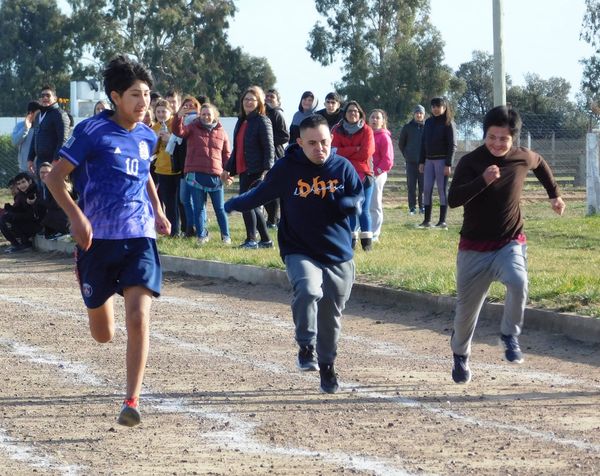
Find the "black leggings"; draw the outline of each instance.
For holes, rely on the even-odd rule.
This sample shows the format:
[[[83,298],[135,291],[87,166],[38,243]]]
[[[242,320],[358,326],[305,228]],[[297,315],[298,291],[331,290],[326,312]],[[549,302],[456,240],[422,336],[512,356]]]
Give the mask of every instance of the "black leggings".
[[[270,241],[265,218],[260,207],[258,207],[251,210],[242,212],[242,214],[246,230],[247,240],[256,240],[257,230],[260,235],[260,241]],[[247,191],[254,186],[261,177],[262,173],[256,173],[250,174],[245,172],[239,175],[239,193],[241,194]]]

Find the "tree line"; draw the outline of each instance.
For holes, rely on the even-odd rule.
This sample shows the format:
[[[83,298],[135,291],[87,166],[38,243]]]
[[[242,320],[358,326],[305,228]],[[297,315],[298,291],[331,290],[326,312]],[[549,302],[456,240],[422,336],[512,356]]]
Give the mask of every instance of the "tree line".
[[[207,95],[225,115],[235,114],[240,93],[252,83],[271,88],[277,81],[266,58],[252,56],[229,44],[227,34],[229,23],[236,13],[236,0],[68,0],[70,13],[61,12],[55,0],[3,0],[0,5],[0,76],[0,116],[21,114],[32,93],[47,81],[56,84],[59,95],[67,98],[71,79],[97,78],[103,65],[118,52],[127,52],[151,67],[159,92],[173,89]],[[444,42],[438,29],[430,22],[430,0],[315,0],[315,6],[322,19],[315,24],[307,39],[307,50],[315,61],[325,66],[340,58],[344,69],[335,87],[342,96],[358,100],[367,110],[379,106],[387,111],[393,124],[408,119],[415,103],[427,104],[432,96],[446,95],[455,106],[457,118],[465,135],[477,131],[482,117],[493,104],[493,60],[489,53],[474,50],[472,59],[453,71],[444,64]],[[598,120],[600,109],[597,102],[600,89],[600,0],[587,0],[581,37],[598,48],[595,56],[584,60],[584,78],[576,102],[569,99],[571,85],[562,78],[544,79],[533,73],[526,76],[524,86],[513,85],[507,76],[507,101],[521,112],[527,129],[535,137],[545,137],[550,131],[567,136],[581,135]]]

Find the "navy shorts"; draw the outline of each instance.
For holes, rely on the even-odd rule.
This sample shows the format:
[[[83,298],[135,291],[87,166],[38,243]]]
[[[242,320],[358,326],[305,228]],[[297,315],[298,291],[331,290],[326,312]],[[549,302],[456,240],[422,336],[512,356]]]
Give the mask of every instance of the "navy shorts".
[[[135,286],[141,286],[149,289],[156,298],[160,295],[162,275],[159,256],[155,239],[147,238],[132,238],[117,240],[93,239],[91,247],[86,252],[76,247],[76,262],[77,274],[83,299],[87,308],[93,309],[102,305],[115,293],[122,295],[125,288]]]

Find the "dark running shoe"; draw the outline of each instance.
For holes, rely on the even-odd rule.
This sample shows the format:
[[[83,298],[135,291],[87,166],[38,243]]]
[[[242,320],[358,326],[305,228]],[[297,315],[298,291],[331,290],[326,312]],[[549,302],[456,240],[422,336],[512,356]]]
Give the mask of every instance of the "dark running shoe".
[[[320,373],[320,388],[321,392],[331,394],[338,392],[339,386],[337,376],[335,372],[334,365],[332,364],[319,363]]]
[[[297,366],[301,371],[314,371],[319,370],[319,366],[316,357],[314,346],[310,345],[305,346],[301,346],[299,352],[298,351]]]
[[[258,244],[258,248],[265,249],[274,247],[274,244],[272,240],[269,240],[265,241],[259,241]]]
[[[252,240],[245,240],[243,244],[239,246],[239,248],[244,249],[258,249],[258,244],[256,241]]]
[[[432,228],[432,224],[428,221],[424,221],[418,225],[417,224],[417,228],[425,229]]]
[[[448,229],[446,222],[439,221],[435,226],[435,228],[440,229]]]
[[[520,348],[517,336],[511,335],[501,335],[501,341],[504,347],[505,351],[505,358],[508,362],[521,364],[524,360],[523,355]]]
[[[118,424],[126,426],[131,427],[135,426],[139,424],[141,420],[141,415],[139,409],[139,401],[137,397],[133,397],[125,400],[122,406],[121,411],[118,418]]]
[[[454,364],[452,370],[452,377],[455,383],[460,384],[465,384],[470,382],[471,378],[471,373],[468,362],[468,356],[464,356],[453,354]]]

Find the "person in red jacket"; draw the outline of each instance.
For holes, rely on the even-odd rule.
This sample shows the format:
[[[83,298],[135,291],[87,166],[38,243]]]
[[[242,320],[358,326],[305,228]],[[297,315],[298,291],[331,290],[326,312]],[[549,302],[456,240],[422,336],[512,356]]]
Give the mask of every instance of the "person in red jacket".
[[[359,234],[355,215],[350,216],[350,222],[353,233],[352,243],[354,248],[359,237],[363,250],[368,251],[372,250],[372,241],[373,235],[371,226],[370,203],[373,192],[374,180],[372,165],[372,157],[375,151],[375,144],[373,131],[366,121],[366,115],[357,101],[351,100],[345,106],[343,120],[331,130],[333,134],[332,147],[337,148],[337,153],[350,161],[356,170],[363,184],[364,196],[361,213],[358,220],[361,229]]]
[[[227,133],[219,121],[219,110],[211,103],[206,103],[201,106],[199,117],[186,126],[183,121],[184,111],[177,115],[173,122],[173,130],[175,134],[187,140],[187,149],[184,170],[184,180],[192,190],[191,194],[194,212],[200,215],[200,230],[197,230],[200,244],[207,243],[209,236],[206,227],[206,207],[207,195],[210,195],[214,210],[220,230],[222,242],[226,244],[231,244],[227,215],[224,210],[224,193],[221,175],[231,153],[230,142]],[[230,177],[227,183],[232,183]]]

